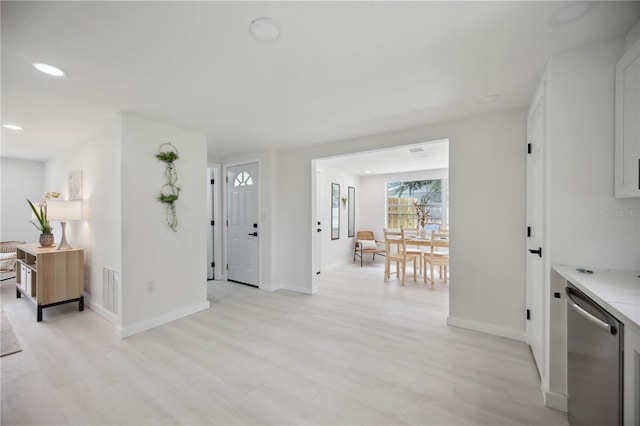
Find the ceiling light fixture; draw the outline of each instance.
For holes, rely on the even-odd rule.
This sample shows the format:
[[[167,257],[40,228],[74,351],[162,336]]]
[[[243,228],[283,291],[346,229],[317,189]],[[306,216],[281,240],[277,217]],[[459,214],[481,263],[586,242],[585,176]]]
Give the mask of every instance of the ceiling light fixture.
[[[250,33],[253,38],[258,41],[266,43],[273,42],[279,39],[281,35],[281,25],[275,20],[268,18],[259,18],[252,21],[250,25]]]
[[[54,66],[47,64],[35,62],[34,61],[33,65],[36,69],[46,74],[57,77],[61,77],[65,76],[65,72],[58,68]]]
[[[495,94],[493,95],[488,95],[481,98],[476,101],[480,104],[488,104],[493,103],[499,100],[500,96],[500,95]]]
[[[8,129],[20,131],[24,129],[20,126],[12,124],[3,124],[3,127]]]
[[[557,9],[555,13],[551,16],[550,21],[553,24],[565,24],[574,21],[583,17],[589,12],[593,5],[593,3],[589,1],[573,1],[569,3],[564,5]]]
[[[369,170],[365,170],[364,173],[366,174],[368,174],[373,173]]]

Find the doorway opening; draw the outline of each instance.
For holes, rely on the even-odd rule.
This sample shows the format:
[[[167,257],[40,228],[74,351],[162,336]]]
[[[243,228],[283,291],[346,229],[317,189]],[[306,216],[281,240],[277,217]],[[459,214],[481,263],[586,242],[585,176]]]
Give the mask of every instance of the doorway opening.
[[[314,214],[312,232],[312,262],[313,266],[312,293],[320,290],[322,274],[336,268],[360,268],[360,260],[354,251],[358,231],[372,231],[377,241],[384,241],[384,228],[396,228],[391,225],[390,192],[398,192],[403,184],[414,182],[411,196],[419,196],[415,201],[424,204],[431,209],[431,225],[449,228],[448,198],[449,190],[448,170],[449,166],[449,140],[445,139],[379,150],[369,151],[340,156],[312,159],[312,210]],[[374,261],[371,255],[366,255],[363,268],[380,268],[379,280],[382,284],[385,258],[377,255]],[[405,200],[409,208],[403,213],[406,219],[417,220],[413,204]],[[409,192],[405,190],[396,195],[396,199],[409,197]],[[435,285],[449,286],[439,280],[437,271]],[[424,286],[422,276],[415,284]]]

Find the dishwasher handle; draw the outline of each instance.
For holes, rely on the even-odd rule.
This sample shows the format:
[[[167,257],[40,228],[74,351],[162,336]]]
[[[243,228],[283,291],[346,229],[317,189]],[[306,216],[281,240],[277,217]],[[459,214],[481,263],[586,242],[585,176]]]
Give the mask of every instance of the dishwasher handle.
[[[566,287],[567,301],[568,305],[572,307],[574,310],[586,319],[590,321],[594,324],[610,333],[610,334],[615,335],[617,334],[617,328],[614,326],[596,317],[578,305],[572,296],[575,294],[570,287]]]

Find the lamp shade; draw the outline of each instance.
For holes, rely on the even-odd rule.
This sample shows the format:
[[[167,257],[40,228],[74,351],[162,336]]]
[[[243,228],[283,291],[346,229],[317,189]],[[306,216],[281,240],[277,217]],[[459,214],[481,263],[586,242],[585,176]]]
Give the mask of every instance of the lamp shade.
[[[47,220],[61,221],[82,220],[82,203],[80,200],[74,201],[55,201],[51,200],[47,202]]]

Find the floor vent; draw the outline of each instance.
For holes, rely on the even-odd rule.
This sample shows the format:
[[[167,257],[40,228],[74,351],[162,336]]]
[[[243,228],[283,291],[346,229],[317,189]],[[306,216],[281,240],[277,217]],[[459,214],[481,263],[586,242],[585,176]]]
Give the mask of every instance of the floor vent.
[[[119,279],[118,272],[110,268],[104,267],[103,270],[103,308],[108,311],[117,314],[118,312],[118,287],[119,289],[118,281]]]

